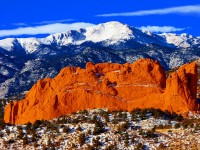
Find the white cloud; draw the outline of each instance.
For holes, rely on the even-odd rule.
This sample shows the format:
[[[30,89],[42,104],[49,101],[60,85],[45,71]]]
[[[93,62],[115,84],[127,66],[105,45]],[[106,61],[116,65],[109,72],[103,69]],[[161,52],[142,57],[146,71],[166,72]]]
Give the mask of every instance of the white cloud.
[[[74,21],[74,19],[62,19],[60,20],[52,20],[46,21],[36,22],[32,23],[38,25],[46,24],[50,24],[59,23],[63,23],[67,22]]]
[[[62,32],[66,32],[70,30],[75,30],[81,28],[85,28],[91,26],[95,25],[94,24],[82,22],[78,22],[76,23],[66,24],[62,23],[58,23],[45,25],[29,27],[22,27],[14,29],[4,30],[0,30],[0,37],[11,36],[28,35],[46,34],[52,34]]]
[[[26,26],[31,26],[31,24],[34,25],[42,25],[51,24],[60,23],[64,23],[74,21],[74,19],[62,19],[58,20],[50,20],[46,21],[34,22],[28,22],[30,23],[26,22],[28,23],[23,22],[13,23],[10,25],[17,26],[21,26],[19,27]]]
[[[162,33],[167,32],[165,33],[169,32],[173,32],[185,30],[185,28],[178,28],[171,26],[143,26],[138,29],[149,31],[152,32],[160,32]]]
[[[22,26],[20,27],[25,26],[30,26],[26,23],[20,22],[22,23],[18,22],[20,23],[13,23],[10,25],[15,26]]]
[[[145,10],[130,12],[116,13],[104,14],[96,15],[99,17],[105,17],[122,16],[139,16],[152,15],[156,15],[173,14],[200,14],[200,5],[187,5],[189,6],[184,6],[174,7],[159,9],[149,10]]]

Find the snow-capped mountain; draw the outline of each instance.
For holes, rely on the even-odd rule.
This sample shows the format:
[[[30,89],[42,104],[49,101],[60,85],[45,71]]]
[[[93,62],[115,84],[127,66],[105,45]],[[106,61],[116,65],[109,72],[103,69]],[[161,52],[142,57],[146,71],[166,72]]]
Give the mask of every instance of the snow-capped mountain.
[[[167,42],[168,43],[173,44],[177,47],[182,48],[188,48],[193,47],[195,46],[200,47],[200,37],[194,37],[191,35],[185,33],[178,35],[177,35],[173,33],[164,33],[160,35],[165,38]]]
[[[128,25],[113,21],[114,22],[110,22],[90,27],[84,29],[72,30],[65,33],[59,33],[53,34],[45,38],[15,38],[11,38],[0,40],[0,47],[6,50],[11,51],[17,44],[21,46],[28,54],[32,53],[36,51],[40,45],[55,45],[59,46],[76,45],[80,45],[86,42],[101,43],[103,46],[110,47],[113,45],[120,45],[120,43],[125,43],[129,41],[142,45],[147,46],[150,44],[156,44],[162,46],[170,47],[187,48],[195,46],[200,44],[200,37],[194,37],[185,33],[180,35],[177,35],[173,33],[165,33],[158,35],[152,33],[148,31],[142,31],[133,27],[128,26]],[[120,47],[117,48],[120,49]]]
[[[0,41],[0,48],[4,48],[3,49],[8,51],[12,51],[16,48],[20,48],[19,47],[23,49],[27,54],[29,54],[37,50],[37,48],[41,43],[39,39],[33,38],[9,38],[1,40]]]
[[[158,35],[147,31],[143,31],[119,22],[109,22],[83,29],[73,30],[63,33],[57,33],[44,38],[11,38],[0,40],[0,98],[24,91],[29,90],[32,85],[40,78],[51,77],[55,76],[60,70],[62,68],[69,65],[85,67],[86,62],[91,61],[95,63],[106,62],[124,63],[129,62],[131,63],[141,57],[147,57],[159,60],[162,65],[167,69],[175,67],[196,59],[200,58],[200,37],[195,37],[185,34],[178,35],[170,33],[165,33]]]
[[[118,43],[126,40],[135,39],[134,31],[133,28],[130,27],[126,25],[122,24],[118,22],[107,22],[109,23],[102,24],[96,25],[98,26],[89,27],[85,29],[80,29],[76,31],[70,31],[66,33],[59,33],[51,35],[44,39],[42,39],[43,43],[45,44],[49,44],[49,45],[53,43],[61,46],[71,44],[79,45],[85,42],[94,42],[92,43],[104,42],[108,45],[110,45]]]

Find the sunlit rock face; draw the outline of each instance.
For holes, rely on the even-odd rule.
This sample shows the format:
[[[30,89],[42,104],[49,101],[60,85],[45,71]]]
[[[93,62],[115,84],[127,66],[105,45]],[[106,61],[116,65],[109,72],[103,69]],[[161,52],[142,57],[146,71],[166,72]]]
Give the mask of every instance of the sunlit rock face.
[[[4,117],[5,122],[15,124],[24,124],[28,122],[34,122],[37,120],[49,120],[62,115],[67,114],[86,109],[103,108],[107,108],[110,110],[126,110],[130,111],[135,108],[157,108],[181,114],[193,110],[197,110],[196,94],[197,88],[197,65],[194,63],[187,64],[181,67],[178,71],[171,73],[167,79],[164,70],[158,61],[154,61],[150,59],[140,59],[132,64],[128,63],[124,64],[102,63],[98,64],[88,63],[87,64],[85,69],[72,67],[67,67],[61,70],[59,74],[53,79],[48,78],[38,81],[27,94],[26,98],[18,102],[11,103],[6,106]]]

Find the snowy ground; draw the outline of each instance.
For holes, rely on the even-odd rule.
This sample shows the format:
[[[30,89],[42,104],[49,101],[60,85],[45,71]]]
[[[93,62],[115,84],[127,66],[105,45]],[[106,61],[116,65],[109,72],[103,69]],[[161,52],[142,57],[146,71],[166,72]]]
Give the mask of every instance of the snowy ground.
[[[184,119],[177,115],[171,115],[154,109],[140,110],[136,110],[130,113],[121,111],[109,112],[107,110],[95,109],[96,110],[83,111],[70,115],[57,118],[51,121],[37,121],[35,124],[19,125],[14,126],[1,124],[0,139],[0,149],[148,149],[152,150],[157,149],[200,149],[200,119]]]

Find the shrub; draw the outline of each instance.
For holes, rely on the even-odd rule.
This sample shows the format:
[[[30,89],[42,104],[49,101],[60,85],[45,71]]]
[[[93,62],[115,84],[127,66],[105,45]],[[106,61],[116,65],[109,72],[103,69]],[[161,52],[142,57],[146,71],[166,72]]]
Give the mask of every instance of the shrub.
[[[100,137],[95,138],[97,139],[93,138],[92,144],[93,142],[93,147],[98,148],[100,145],[101,147]]]
[[[70,128],[67,126],[65,127],[63,127],[63,133],[69,133],[70,132]]]
[[[76,130],[81,132],[82,130],[81,126],[79,125]]]
[[[160,149],[161,150],[166,148],[164,144],[162,143],[160,143],[158,149]]]
[[[5,128],[6,124],[3,120],[4,119],[0,119],[0,130],[3,130]]]
[[[80,134],[78,140],[81,147],[85,142],[86,139],[85,134]]]
[[[15,142],[15,140],[13,139],[9,139],[8,144],[11,144]]]
[[[32,126],[32,123],[28,122],[26,125],[26,129],[29,130],[31,130]]]
[[[23,139],[23,145],[27,145],[28,143],[28,137],[26,135]]]
[[[149,138],[153,138],[157,137],[157,136],[154,131],[155,130],[148,130],[145,134],[145,136],[143,137]]]
[[[9,135],[10,134],[10,130],[8,129],[6,129],[6,134]]]
[[[23,131],[21,130],[18,131],[18,136],[16,136],[20,139],[22,139],[24,135]]]
[[[0,137],[2,138],[4,134],[2,133],[4,132],[0,131]]]
[[[83,110],[78,113],[88,115],[88,111],[87,110]]]
[[[97,121],[96,120],[95,125],[93,133],[94,135],[102,133],[105,131],[104,126],[104,125],[101,121]]]
[[[175,129],[180,128],[180,123],[176,123],[174,126]]]
[[[141,144],[143,143],[138,143],[135,148],[135,150],[144,150],[145,149],[145,145]]]
[[[35,123],[34,123],[32,128],[35,129],[37,129],[42,123],[42,121],[38,120],[36,120]]]
[[[162,124],[161,124],[155,128],[159,129],[163,129],[164,128]]]

